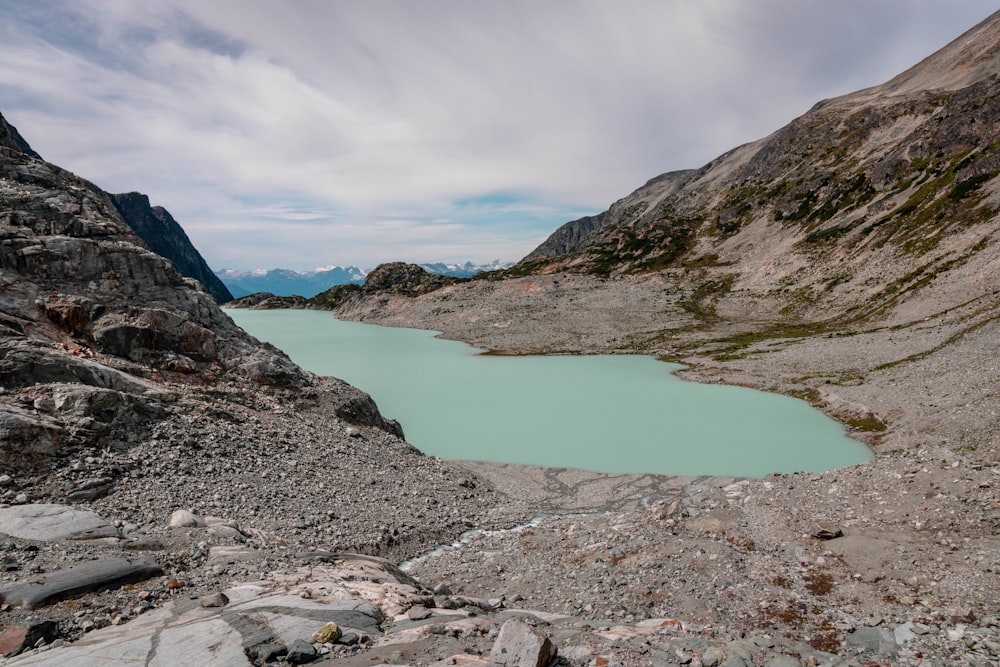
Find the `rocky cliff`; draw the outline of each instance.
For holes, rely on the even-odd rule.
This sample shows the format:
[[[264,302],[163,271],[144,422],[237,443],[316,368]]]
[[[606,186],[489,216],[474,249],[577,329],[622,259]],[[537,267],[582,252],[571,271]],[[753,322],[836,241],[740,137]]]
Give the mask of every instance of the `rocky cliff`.
[[[275,350],[267,350],[235,326],[198,283],[182,278],[169,261],[151,251],[124,223],[107,195],[94,185],[21,150],[15,141],[0,148],[0,285],[0,363],[3,389],[0,431],[5,463],[27,465],[41,457],[56,454],[65,442],[76,445],[98,443],[112,427],[123,434],[134,428],[146,428],[163,410],[169,394],[156,384],[165,377],[220,375],[229,374],[277,385],[309,383],[308,376]]]
[[[225,303],[232,300],[233,296],[216,274],[214,274],[181,227],[165,208],[158,206],[151,206],[147,195],[136,192],[109,195],[111,200],[125,222],[147,245],[152,251],[170,260],[181,275],[198,280],[208,291],[218,303]]]

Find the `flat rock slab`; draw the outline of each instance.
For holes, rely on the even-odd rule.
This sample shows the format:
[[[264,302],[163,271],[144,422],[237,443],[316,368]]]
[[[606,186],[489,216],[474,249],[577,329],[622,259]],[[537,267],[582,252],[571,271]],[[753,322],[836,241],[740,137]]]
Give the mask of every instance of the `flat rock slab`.
[[[378,605],[364,598],[384,593],[383,605],[408,586],[392,582],[375,585],[370,582],[346,580],[344,576],[355,572],[358,565],[381,572],[380,567],[360,559],[329,571],[318,566],[283,574],[291,583],[312,576],[307,583],[292,584],[289,591],[285,579],[240,585],[222,591],[230,601],[225,607],[203,607],[197,601],[180,596],[124,624],[95,630],[72,644],[18,656],[3,664],[13,666],[135,667],[174,667],[178,666],[251,667],[292,651],[297,642],[306,642],[311,648],[311,634],[330,621],[375,637],[383,635],[380,624],[386,615]],[[307,587],[312,597],[304,598],[299,594]]]
[[[0,532],[13,537],[27,540],[48,541],[93,539],[107,537],[118,537],[118,531],[116,527],[95,513],[57,504],[27,504],[0,509]]]
[[[162,569],[154,563],[144,561],[134,562],[121,558],[113,558],[86,562],[72,567],[41,575],[0,588],[0,597],[7,604],[28,609],[34,609],[52,602],[94,591],[108,589],[145,580],[163,574]]]

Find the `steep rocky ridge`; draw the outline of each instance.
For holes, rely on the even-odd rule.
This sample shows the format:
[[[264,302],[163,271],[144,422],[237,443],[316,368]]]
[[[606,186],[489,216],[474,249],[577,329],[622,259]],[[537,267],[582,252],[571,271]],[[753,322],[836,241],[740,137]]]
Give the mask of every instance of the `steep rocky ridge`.
[[[212,271],[204,259],[191,242],[186,233],[166,209],[159,206],[151,206],[147,195],[136,192],[111,194],[111,200],[127,225],[140,236],[152,251],[170,260],[181,275],[198,280],[209,292],[218,303],[224,303],[232,300],[233,296],[217,275]]]
[[[41,158],[23,138],[14,126],[10,125],[7,121],[0,116],[0,145],[20,152],[32,157]]]

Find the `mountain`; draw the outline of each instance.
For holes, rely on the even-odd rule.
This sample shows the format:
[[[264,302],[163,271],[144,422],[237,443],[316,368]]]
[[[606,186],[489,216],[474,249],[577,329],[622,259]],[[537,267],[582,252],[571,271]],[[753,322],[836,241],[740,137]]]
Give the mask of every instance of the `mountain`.
[[[422,326],[500,353],[645,352],[683,361],[687,379],[755,387],[805,398],[846,425],[877,454],[872,462],[834,471],[750,479],[613,475],[468,462],[459,468],[412,451],[366,395],[335,379],[314,377],[238,329],[212,299],[130,231],[105,192],[31,154],[0,119],[0,533],[63,517],[107,518],[101,530],[55,546],[5,533],[3,644],[30,650],[10,664],[59,665],[101,656],[102,665],[133,661],[261,663],[281,655],[315,659],[307,638],[330,619],[345,632],[321,660],[373,664],[391,654],[413,664],[551,663],[580,664],[872,664],[985,665],[997,662],[996,556],[1000,551],[1000,403],[995,341],[1000,340],[1000,267],[995,145],[1000,18],[993,18],[887,85],[823,103],[772,136],[726,153],[702,169],[659,176],[600,215],[568,225],[519,265],[472,280],[448,279],[399,262],[325,294],[339,314],[402,326]],[[118,585],[96,571],[128,560],[152,563],[167,576],[76,601],[18,609],[18,595],[80,592],[73,583]],[[759,415],[722,412],[706,398],[705,419],[754,420]],[[36,647],[40,621],[69,646]],[[412,559],[405,575],[378,555]],[[665,427],[664,439],[685,437]],[[631,423],[615,426],[627,439]]]
[[[699,169],[666,173],[651,180],[598,215],[568,222],[503,276],[567,272],[607,277],[661,272],[678,281],[692,308],[737,319],[779,318],[844,323],[908,312],[947,293],[947,300],[988,293],[996,286],[1000,191],[1000,19],[996,14],[920,63],[886,83],[820,103],[770,136],[733,149]]]
[[[30,157],[41,159],[38,153],[33,150],[28,143],[20,134],[14,126],[8,123],[0,115],[0,146],[8,148],[12,150],[16,153],[20,153]]]
[[[330,266],[310,271],[297,271],[286,269],[243,271],[224,269],[217,271],[215,275],[223,281],[236,298],[259,292],[265,292],[281,296],[297,295],[307,297],[311,297],[336,285],[363,282],[366,272],[355,266],[342,267],[338,266]]]
[[[470,279],[432,273],[422,266],[399,261],[380,265],[368,272],[362,284],[354,282],[335,285],[320,293],[308,298],[298,295],[284,295],[265,292],[257,292],[234,300],[230,307],[257,309],[282,309],[286,308],[303,309],[333,310],[345,305],[373,298],[388,299],[395,297],[405,297],[410,298],[433,292],[447,286],[460,284]]]
[[[0,281],[4,286],[0,306],[0,401],[0,463],[26,465],[58,454],[67,443],[76,447],[110,440],[116,435],[141,434],[166,413],[166,394],[148,380],[165,375],[193,376],[222,372],[278,385],[308,382],[308,376],[275,350],[266,350],[231,322],[206,292],[183,278],[170,261],[155,253],[125,223],[108,195],[96,186],[21,149],[10,126],[0,117],[0,234],[4,240],[0,256]],[[22,408],[24,391],[37,397],[34,411]]]
[[[232,300],[233,296],[220,279],[214,274],[181,227],[165,208],[158,206],[151,206],[147,195],[136,192],[110,195],[112,201],[128,226],[139,235],[154,252],[170,260],[181,275],[198,280],[209,292],[218,303],[225,303]]]
[[[431,263],[419,264],[428,272],[434,274],[459,278],[470,278],[475,275],[480,273],[505,269],[510,267],[513,263],[499,260],[495,260],[487,264],[476,264],[472,262],[467,262],[463,264]]]
[[[355,266],[342,267],[331,266],[309,271],[297,271],[286,269],[243,271],[231,269],[218,270],[215,275],[222,280],[236,298],[258,293],[266,293],[276,296],[301,296],[309,299],[337,285],[354,284],[363,283],[368,272]],[[419,265],[429,273],[450,277],[467,278],[482,272],[508,268],[511,264],[496,260],[487,264],[477,264],[470,262],[462,264],[432,263]]]

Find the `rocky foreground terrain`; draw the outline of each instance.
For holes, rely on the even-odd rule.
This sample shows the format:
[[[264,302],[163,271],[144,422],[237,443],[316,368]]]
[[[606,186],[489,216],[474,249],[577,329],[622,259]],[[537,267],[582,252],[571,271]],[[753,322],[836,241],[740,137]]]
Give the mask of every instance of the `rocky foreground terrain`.
[[[677,478],[437,461],[414,451],[368,397],[336,380],[313,377],[235,327],[204,290],[144,246],[100,189],[38,158],[11,126],[0,120],[0,531],[4,533],[0,649],[10,665],[215,665],[280,664],[801,666],[806,665],[993,665],[1000,661],[1000,476],[996,350],[998,314],[996,91],[1000,18],[995,17],[884,87],[823,103],[793,125],[697,170],[659,177],[592,220],[563,228],[524,263],[485,279],[432,286],[404,265],[382,270],[378,282],[325,300],[342,317],[434,329],[499,353],[644,352],[682,361],[691,380],[740,384],[798,395],[842,421],[877,454],[871,463],[821,474],[775,475],[762,479]]]

